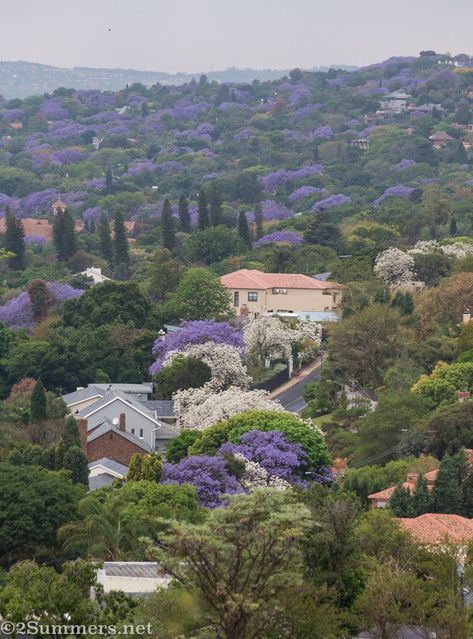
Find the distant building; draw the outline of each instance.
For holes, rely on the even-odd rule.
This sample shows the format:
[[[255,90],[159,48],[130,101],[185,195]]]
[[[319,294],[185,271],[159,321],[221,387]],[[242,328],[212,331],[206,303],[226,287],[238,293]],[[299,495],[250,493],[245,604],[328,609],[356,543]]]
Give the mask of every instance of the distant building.
[[[389,501],[398,486],[391,486],[381,491],[368,495],[368,500],[372,509],[385,508],[389,505]],[[408,473],[406,479],[402,484],[403,487],[413,493],[415,489],[418,477],[418,473]],[[434,470],[424,474],[425,479],[429,490],[431,491],[439,470]]]
[[[97,460],[93,461],[88,464],[89,470],[89,490],[92,491],[112,484],[114,480],[127,478],[128,466],[108,458],[102,458]]]
[[[380,101],[380,111],[396,114],[394,113],[401,113],[407,110],[408,104],[413,97],[404,91],[397,91],[384,96]]]
[[[257,270],[242,269],[220,277],[221,284],[230,291],[232,298],[232,304],[238,316],[254,317],[261,315],[276,314],[296,316],[306,319],[313,319],[312,314],[329,313],[336,316],[340,306],[342,286],[336,283],[328,281],[321,281],[306,275],[295,274],[264,273]],[[320,315],[316,321],[320,321]]]
[[[148,594],[153,592],[160,587],[167,587],[171,580],[171,576],[165,573],[159,564],[155,562],[104,562],[103,567],[97,570],[97,583],[101,585],[105,594],[115,591],[119,591],[131,596],[138,596]]]
[[[97,267],[90,267],[83,271],[79,274],[82,275],[93,280],[94,285],[102,283],[106,281],[111,281],[109,278],[102,274],[101,268]]]
[[[445,131],[437,131],[429,137],[430,142],[431,140],[432,146],[436,149],[440,149],[452,142],[456,140]]]
[[[351,141],[350,144],[351,146],[360,150],[364,151],[369,149],[369,140],[365,138],[359,138],[361,139],[356,139]]]
[[[454,514],[443,514],[427,513],[414,518],[399,518],[396,520],[402,528],[411,534],[414,539],[422,544],[429,546],[435,546],[449,544],[460,546],[466,548],[473,540],[473,520]]]
[[[59,198],[52,206],[52,210],[54,215],[56,215],[60,212],[65,212],[67,208],[66,204],[60,199]]]

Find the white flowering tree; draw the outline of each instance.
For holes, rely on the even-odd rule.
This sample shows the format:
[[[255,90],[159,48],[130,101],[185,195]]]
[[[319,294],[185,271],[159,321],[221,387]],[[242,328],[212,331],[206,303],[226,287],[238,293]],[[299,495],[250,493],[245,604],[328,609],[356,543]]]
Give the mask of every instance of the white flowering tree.
[[[291,354],[291,343],[292,339],[291,332],[285,327],[283,323],[278,317],[266,316],[260,316],[251,320],[244,329],[244,335],[246,346],[246,356],[249,362],[257,366],[263,364],[267,359],[271,359],[280,356],[287,360]]]
[[[262,410],[285,411],[279,402],[271,400],[268,393],[262,390],[249,391],[233,386],[221,392],[211,392],[205,385],[200,388],[192,388],[179,391],[173,395],[176,413],[179,417],[180,426],[184,429],[202,430],[219,421],[227,419],[232,416],[253,409]]]
[[[435,252],[439,250],[439,243],[435,240],[419,240],[414,246],[414,247],[407,252],[411,255],[420,254],[430,254]]]
[[[234,458],[245,466],[243,474],[239,479],[240,483],[246,491],[251,492],[257,488],[264,487],[272,487],[281,490],[285,490],[291,487],[290,483],[282,478],[270,475],[269,472],[258,463],[253,461],[248,460],[245,456],[240,453],[234,453]]]
[[[381,278],[388,287],[394,289],[413,280],[414,278],[414,258],[396,247],[392,247],[378,254],[375,262],[374,271],[377,276]]]
[[[441,249],[444,254],[455,259],[463,259],[469,255],[473,254],[473,245],[458,242],[448,245],[442,246]]]
[[[227,344],[220,344],[213,342],[207,342],[200,344],[191,344],[182,350],[178,351],[172,351],[168,353],[163,363],[164,367],[171,365],[175,358],[183,355],[186,357],[192,357],[202,361],[209,366],[212,376],[210,381],[205,384],[204,388],[209,392],[215,392],[224,390],[229,387],[233,386],[245,389],[249,387],[251,379],[247,373],[246,366],[242,363],[240,350]]]

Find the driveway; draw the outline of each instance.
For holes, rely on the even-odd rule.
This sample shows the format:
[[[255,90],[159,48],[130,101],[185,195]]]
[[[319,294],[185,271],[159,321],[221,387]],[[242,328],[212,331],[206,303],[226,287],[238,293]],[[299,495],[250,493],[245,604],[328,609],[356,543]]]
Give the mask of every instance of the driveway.
[[[287,411],[299,414],[307,405],[303,397],[303,390],[305,385],[310,382],[320,379],[320,361],[314,365],[309,366],[306,370],[301,373],[300,377],[294,378],[282,387],[271,394],[271,399],[277,399],[284,407]]]

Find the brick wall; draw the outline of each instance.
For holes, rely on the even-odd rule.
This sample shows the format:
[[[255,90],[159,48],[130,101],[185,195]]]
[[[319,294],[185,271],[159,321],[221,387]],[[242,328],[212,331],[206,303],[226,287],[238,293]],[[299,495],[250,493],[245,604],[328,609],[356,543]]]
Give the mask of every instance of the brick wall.
[[[136,453],[143,455],[147,454],[141,447],[135,444],[114,431],[110,431],[93,440],[87,444],[87,456],[90,462],[98,460],[102,458],[107,458],[112,459],[124,465],[128,466],[132,455]]]

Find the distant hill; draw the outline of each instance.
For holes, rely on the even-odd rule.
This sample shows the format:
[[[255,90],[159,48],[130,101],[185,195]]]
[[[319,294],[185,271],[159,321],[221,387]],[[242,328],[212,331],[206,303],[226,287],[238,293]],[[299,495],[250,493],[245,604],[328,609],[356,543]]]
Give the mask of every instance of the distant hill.
[[[52,92],[59,87],[82,89],[110,90],[115,91],[124,88],[126,84],[141,83],[148,86],[158,83],[163,84],[182,84],[194,78],[198,79],[201,74],[182,73],[172,74],[156,71],[143,71],[132,69],[116,69],[77,67],[69,69],[22,61],[0,61],[0,94],[9,99],[16,98],[24,98],[29,96]],[[247,83],[257,79],[261,81],[274,80],[287,74],[290,70],[280,70],[266,69],[262,70],[230,68],[222,71],[211,71],[203,73],[210,79],[221,82]],[[335,67],[347,71],[355,70],[357,67],[340,65]],[[330,67],[320,67],[312,71],[327,71]]]

